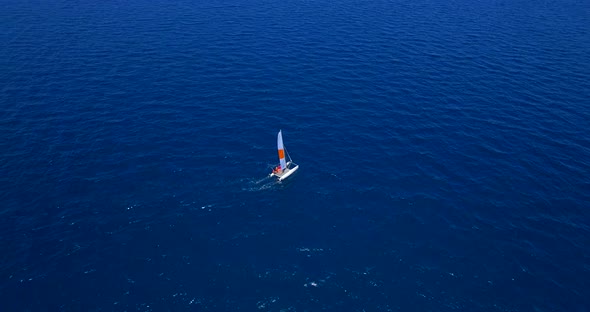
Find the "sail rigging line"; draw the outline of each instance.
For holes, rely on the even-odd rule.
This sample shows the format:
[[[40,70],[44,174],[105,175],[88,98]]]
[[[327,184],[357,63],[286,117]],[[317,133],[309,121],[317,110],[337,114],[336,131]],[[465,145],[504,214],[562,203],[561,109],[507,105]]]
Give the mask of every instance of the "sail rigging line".
[[[292,162],[292,160],[287,150],[285,145],[283,145],[283,149],[284,149],[287,156],[289,160],[289,162]]]

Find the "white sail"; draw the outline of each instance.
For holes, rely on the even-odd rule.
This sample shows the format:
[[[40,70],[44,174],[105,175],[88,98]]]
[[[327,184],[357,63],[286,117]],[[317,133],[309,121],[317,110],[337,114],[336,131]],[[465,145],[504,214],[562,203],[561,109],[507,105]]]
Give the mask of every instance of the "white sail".
[[[285,158],[285,154],[282,136],[282,131],[279,131],[277,140],[278,152],[280,163],[281,169],[284,170],[287,168],[286,160]]]

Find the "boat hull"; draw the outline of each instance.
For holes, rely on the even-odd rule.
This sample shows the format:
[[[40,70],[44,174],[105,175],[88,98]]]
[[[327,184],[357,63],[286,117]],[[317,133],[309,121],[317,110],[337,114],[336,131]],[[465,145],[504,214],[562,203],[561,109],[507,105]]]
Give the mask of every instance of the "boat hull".
[[[297,164],[290,162],[287,163],[287,167],[282,173],[278,174],[276,173],[272,173],[270,174],[271,178],[273,176],[277,177],[279,181],[281,181],[287,178],[297,171],[299,167]],[[295,167],[289,168],[292,165]]]
[[[279,181],[281,181],[287,178],[297,171],[297,169],[300,167],[297,165],[291,169],[286,169],[289,171],[285,171],[279,178]]]

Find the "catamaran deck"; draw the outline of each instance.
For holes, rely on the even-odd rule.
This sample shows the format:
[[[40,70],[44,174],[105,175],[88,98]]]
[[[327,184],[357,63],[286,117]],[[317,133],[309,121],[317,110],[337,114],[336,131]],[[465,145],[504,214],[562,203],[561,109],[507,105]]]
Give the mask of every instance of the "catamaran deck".
[[[284,180],[282,179],[286,178],[292,174],[297,170],[299,166],[297,164],[290,162],[287,164],[287,168],[280,173],[272,173],[271,176],[275,176],[279,178],[279,180]]]

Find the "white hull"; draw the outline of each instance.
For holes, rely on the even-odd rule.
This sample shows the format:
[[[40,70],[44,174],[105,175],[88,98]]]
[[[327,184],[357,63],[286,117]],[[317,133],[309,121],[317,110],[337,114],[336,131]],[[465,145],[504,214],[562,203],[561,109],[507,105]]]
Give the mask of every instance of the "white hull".
[[[300,167],[297,165],[291,169],[287,169],[279,178],[279,181],[281,181],[285,179],[294,173]]]
[[[283,172],[279,174],[273,173],[270,174],[271,177],[274,176],[278,177],[278,180],[281,181],[287,178],[293,174],[294,172],[298,170],[299,167],[300,166],[288,161],[287,166],[287,170],[286,168]],[[289,168],[289,167],[291,164],[295,166],[291,168]]]

